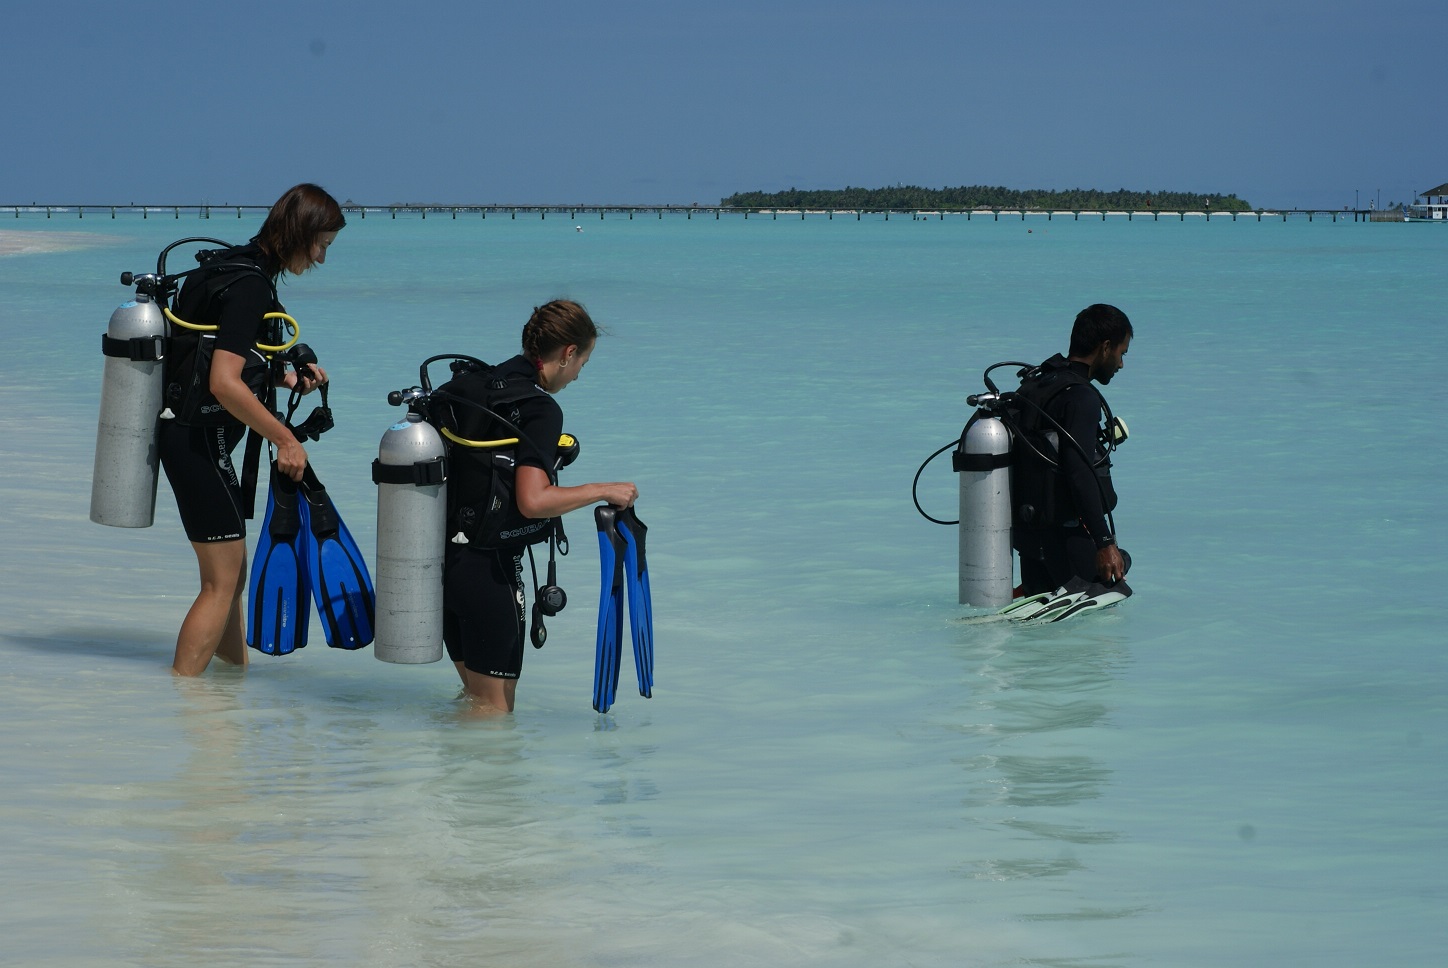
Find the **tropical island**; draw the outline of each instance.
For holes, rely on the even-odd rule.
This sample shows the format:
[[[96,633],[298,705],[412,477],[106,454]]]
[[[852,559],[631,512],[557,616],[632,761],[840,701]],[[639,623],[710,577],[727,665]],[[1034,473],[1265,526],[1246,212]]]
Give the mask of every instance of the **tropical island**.
[[[1183,192],[1080,189],[1060,190],[1014,190],[1003,187],[979,186],[934,189],[899,185],[875,189],[858,188],[802,190],[796,188],[770,193],[759,191],[737,193],[720,200],[721,207],[742,209],[843,210],[960,210],[1164,211],[1252,212],[1252,205],[1233,194],[1207,194]]]

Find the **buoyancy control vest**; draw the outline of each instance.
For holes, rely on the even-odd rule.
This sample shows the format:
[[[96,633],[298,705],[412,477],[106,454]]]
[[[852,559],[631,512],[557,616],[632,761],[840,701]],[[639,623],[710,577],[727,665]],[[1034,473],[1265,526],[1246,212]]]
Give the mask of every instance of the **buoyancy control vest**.
[[[1012,506],[1012,525],[1016,528],[1036,529],[1060,526],[1076,513],[1066,475],[1060,466],[1062,455],[1068,450],[1080,454],[1071,443],[1060,441],[1060,431],[1047,416],[1051,402],[1061,393],[1075,385],[1090,385],[1090,378],[1074,370],[1066,358],[1057,354],[1024,374],[1017,395],[1021,398],[1010,407],[1011,431],[1026,439],[1013,446],[1016,456],[1014,471],[1011,476]],[[1109,450],[1094,433],[1089,439],[1076,441],[1097,476],[1105,511],[1111,511],[1117,501],[1111,482]]]
[[[516,470],[520,453],[528,452],[528,463],[539,462],[553,478],[555,467],[560,466],[559,441],[530,440],[520,427],[524,400],[544,392],[528,376],[501,374],[502,368],[483,364],[460,374],[443,386],[431,403],[429,419],[444,439],[447,452],[447,540],[475,548],[517,552],[530,545],[545,542],[553,535],[556,519],[535,519],[524,516],[516,505]],[[458,397],[477,405],[472,406],[447,398]]]
[[[173,325],[165,365],[164,405],[179,423],[192,426],[213,426],[242,423],[218,402],[210,389],[210,369],[218,335]],[[219,322],[228,291],[242,278],[252,277],[264,280],[272,296],[262,312],[282,312],[273,281],[262,266],[266,257],[255,243],[228,249],[201,250],[195,254],[201,270],[188,274],[175,298],[174,316],[192,324],[215,325]],[[270,409],[275,411],[274,370],[278,364],[254,348],[250,348],[241,374],[243,382]],[[276,345],[282,341],[282,324],[275,319],[264,322],[257,332],[258,341]]]

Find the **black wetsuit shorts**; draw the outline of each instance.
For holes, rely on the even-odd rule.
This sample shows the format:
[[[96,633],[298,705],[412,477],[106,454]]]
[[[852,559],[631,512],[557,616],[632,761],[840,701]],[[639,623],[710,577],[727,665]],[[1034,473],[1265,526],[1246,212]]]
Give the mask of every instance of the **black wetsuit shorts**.
[[[505,679],[517,679],[520,674],[524,651],[526,613],[521,554],[476,549],[449,544],[445,561],[443,638],[450,660],[463,664],[469,671]]]
[[[246,534],[240,482],[230,456],[247,429],[241,423],[207,427],[182,425],[173,420],[160,420],[158,424],[157,440],[160,460],[176,499],[181,520],[189,540],[196,543],[209,543],[244,539]]]

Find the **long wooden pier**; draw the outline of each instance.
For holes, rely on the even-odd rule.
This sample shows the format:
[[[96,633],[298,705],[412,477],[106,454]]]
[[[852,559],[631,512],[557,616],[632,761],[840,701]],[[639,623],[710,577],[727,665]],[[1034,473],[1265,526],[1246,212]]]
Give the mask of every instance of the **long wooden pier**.
[[[1078,210],[1009,208],[939,209],[775,209],[688,205],[526,205],[424,204],[368,205],[347,204],[342,207],[349,217],[370,218],[504,218],[566,216],[570,220],[594,216],[673,218],[720,218],[724,216],[761,219],[819,219],[908,218],[912,220],[981,219],[1056,220],[1171,220],[1295,220],[1403,221],[1401,213],[1371,210],[1331,209],[1260,209],[1247,211],[1177,210]],[[241,218],[245,215],[265,216],[269,205],[169,204],[34,204],[0,204],[0,218],[116,218],[120,215],[178,219]]]

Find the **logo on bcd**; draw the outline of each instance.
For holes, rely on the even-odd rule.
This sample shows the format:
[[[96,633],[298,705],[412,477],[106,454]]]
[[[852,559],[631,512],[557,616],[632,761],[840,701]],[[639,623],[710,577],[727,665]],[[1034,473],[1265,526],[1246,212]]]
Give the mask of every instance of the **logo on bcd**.
[[[501,532],[500,537],[506,540],[510,540],[517,537],[524,537],[536,533],[543,528],[546,527],[548,522],[546,521],[539,521],[518,529]]]

